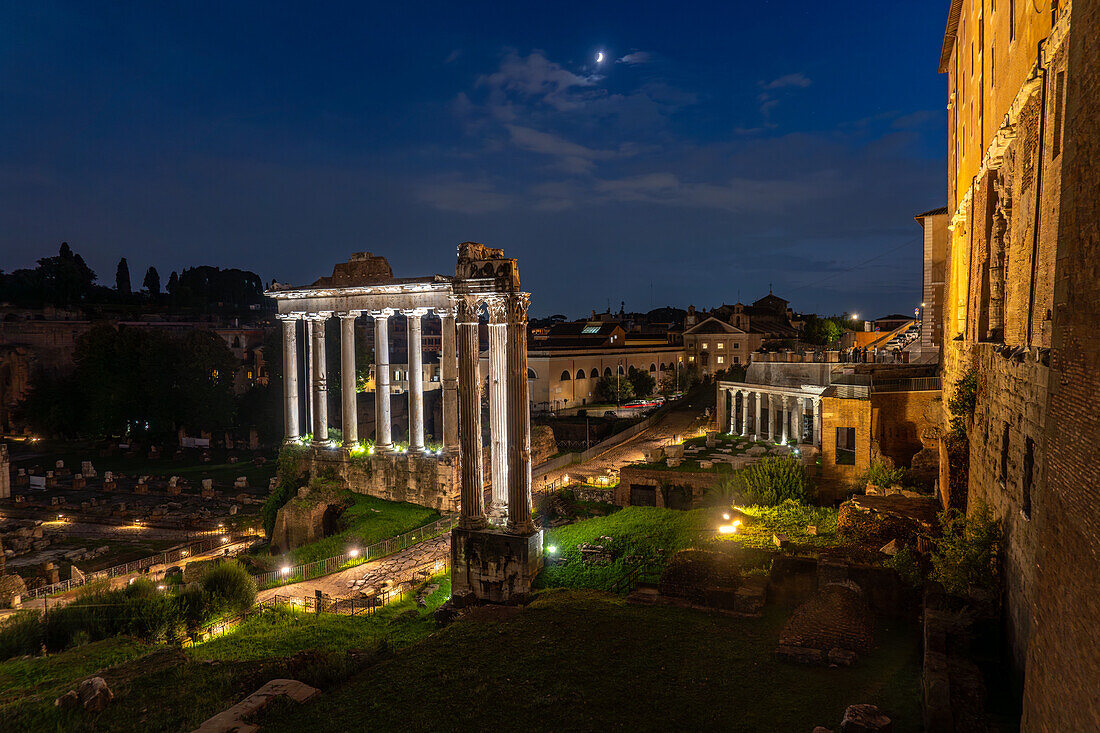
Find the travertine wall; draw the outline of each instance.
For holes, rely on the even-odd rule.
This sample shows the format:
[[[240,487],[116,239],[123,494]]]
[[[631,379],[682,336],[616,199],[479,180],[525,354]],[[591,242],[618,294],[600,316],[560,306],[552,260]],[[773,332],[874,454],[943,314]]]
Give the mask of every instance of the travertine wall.
[[[1096,108],[1100,77],[1100,44],[1096,44],[1096,29],[1100,27],[1100,0],[1073,0],[1073,29],[1069,36],[1062,183],[1062,205],[1054,283],[1051,370],[1044,438],[1046,448],[1041,487],[1033,496],[1033,521],[1039,547],[1036,559],[1038,586],[1034,599],[1034,621],[1026,674],[1022,729],[1030,731],[1100,730],[1100,471],[1100,342],[1096,333],[1100,320],[1100,127]]]
[[[408,502],[445,511],[457,511],[459,506],[459,457],[450,455],[422,456],[412,454],[380,455],[365,455],[349,458],[345,451],[315,450],[311,452],[311,473],[316,474],[332,471],[344,481],[346,487],[352,491],[392,501]]]

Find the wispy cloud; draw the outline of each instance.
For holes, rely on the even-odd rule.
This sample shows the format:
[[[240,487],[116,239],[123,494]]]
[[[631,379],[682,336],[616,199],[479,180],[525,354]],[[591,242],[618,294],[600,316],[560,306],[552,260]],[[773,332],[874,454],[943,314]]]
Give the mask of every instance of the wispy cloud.
[[[811,86],[812,82],[806,75],[800,72],[796,72],[782,76],[762,85],[764,89],[772,90],[792,87],[805,88]]]
[[[651,53],[643,51],[633,51],[623,56],[616,60],[616,63],[631,65],[637,65],[650,63],[652,61],[653,57]]]
[[[463,180],[455,175],[444,180],[421,185],[417,193],[420,200],[442,211],[472,214],[482,214],[496,212],[509,207],[513,202],[513,196],[498,191],[490,182],[483,180]]]
[[[445,58],[444,63],[445,65],[453,63],[459,59],[463,54],[462,49],[455,49],[450,52],[450,54]]]

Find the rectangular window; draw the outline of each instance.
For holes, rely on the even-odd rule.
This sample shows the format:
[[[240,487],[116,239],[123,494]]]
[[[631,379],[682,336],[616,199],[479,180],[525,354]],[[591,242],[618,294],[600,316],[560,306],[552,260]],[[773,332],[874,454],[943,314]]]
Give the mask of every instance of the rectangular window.
[[[717,363],[720,364],[724,364],[724,356],[719,355],[718,357],[717,355]]]
[[[695,356],[689,356],[688,359],[689,362],[694,362],[695,360]]]
[[[1064,82],[1065,72],[1060,70],[1056,77],[1054,95],[1054,122],[1052,149],[1052,159],[1057,158],[1061,151],[1062,143]]]
[[[1028,436],[1025,442],[1025,454],[1023,463],[1022,480],[1022,501],[1021,510],[1027,520],[1031,518],[1031,493],[1034,477],[1034,441]]]
[[[738,355],[733,357],[733,362],[734,364],[738,364],[740,363]]]
[[[838,427],[836,430],[836,456],[835,463],[838,465],[855,465],[855,427]]]
[[[717,350],[723,350],[725,347],[725,343],[723,342],[717,342],[716,346]]]
[[[708,345],[709,345],[707,342],[703,342],[701,346],[702,349],[704,350],[708,349]]]
[[[740,343],[738,342],[734,342],[733,347],[735,350],[740,348]]]

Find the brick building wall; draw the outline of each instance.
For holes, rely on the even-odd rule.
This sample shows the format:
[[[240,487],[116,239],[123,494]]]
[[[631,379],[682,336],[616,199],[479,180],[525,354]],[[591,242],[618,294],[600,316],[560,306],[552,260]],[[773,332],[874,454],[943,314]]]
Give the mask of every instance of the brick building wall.
[[[939,438],[942,409],[942,399],[940,390],[926,391],[894,392],[871,392],[871,415],[872,435],[880,453],[892,459],[896,466],[909,466],[914,455],[925,447],[934,445]]]
[[[836,495],[851,487],[857,478],[869,469],[871,460],[872,412],[870,399],[838,398],[834,396],[823,396],[821,411],[822,432],[821,451],[821,470],[819,480],[819,489],[825,497],[831,492]],[[837,463],[837,428],[854,428],[855,442],[855,458],[853,464]]]
[[[1073,28],[1068,41],[1068,72],[1066,76],[1065,140],[1061,176],[1062,203],[1053,293],[1051,372],[1048,393],[1049,416],[1044,427],[1045,458],[1040,486],[1033,496],[1033,520],[1039,540],[1033,634],[1028,649],[1022,729],[1042,731],[1100,730],[1100,484],[1100,460],[1096,457],[1100,434],[1100,347],[1096,332],[1100,320],[1100,199],[1100,121],[1095,112],[1100,86],[1100,50],[1095,31],[1100,25],[1100,0],[1073,0]]]

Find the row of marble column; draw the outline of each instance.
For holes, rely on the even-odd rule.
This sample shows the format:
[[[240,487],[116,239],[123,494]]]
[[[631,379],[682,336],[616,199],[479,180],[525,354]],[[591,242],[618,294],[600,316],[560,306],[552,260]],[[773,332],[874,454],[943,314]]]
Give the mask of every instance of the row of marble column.
[[[516,292],[458,296],[458,369],[461,454],[462,459],[460,525],[467,529],[480,529],[492,524],[505,525],[510,533],[529,534],[535,530],[531,515],[531,468],[529,386],[527,376],[527,314],[530,294]],[[479,312],[483,305],[488,314],[489,354],[488,394],[490,427],[490,483],[492,488],[489,506],[485,507],[481,430],[481,385],[479,365],[480,357],[478,336]]]
[[[301,435],[298,377],[297,321],[305,321],[307,343],[306,362],[308,374],[307,410],[313,445],[325,447],[332,446],[328,436],[328,418],[326,344],[325,323],[334,315],[340,319],[340,358],[341,420],[344,446],[350,448],[359,444],[356,394],[355,319],[364,313],[373,318],[375,333],[376,437],[374,450],[382,452],[394,451],[390,402],[391,380],[389,357],[388,318],[399,311],[389,308],[367,311],[326,312],[281,314],[277,317],[283,322],[285,438],[289,442],[299,442]],[[409,379],[409,452],[425,453],[423,394],[422,319],[429,312],[428,308],[400,309],[407,320]],[[432,309],[442,320],[441,378],[443,390],[443,450],[451,453],[458,449],[457,372],[455,341],[456,310]]]
[[[802,434],[804,422],[806,397],[777,394],[742,389],[729,391],[732,407],[728,416],[724,415],[725,410],[720,411],[720,418],[728,432],[757,440],[767,438],[784,445],[793,438],[797,445],[807,441]],[[809,397],[813,402],[812,442],[816,447],[821,447],[821,397]],[[768,410],[767,434],[762,431],[762,408],[765,403]],[[750,408],[754,410],[753,433],[749,434]],[[737,395],[741,395],[740,424],[738,425]],[[726,398],[723,393],[721,403],[724,408]],[[788,433],[793,426],[793,434]]]

